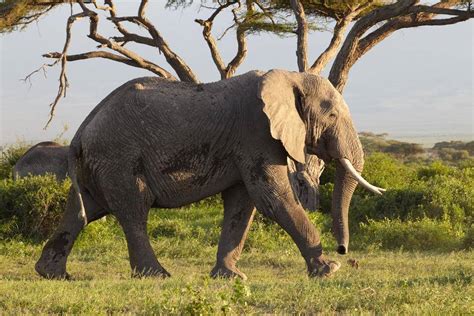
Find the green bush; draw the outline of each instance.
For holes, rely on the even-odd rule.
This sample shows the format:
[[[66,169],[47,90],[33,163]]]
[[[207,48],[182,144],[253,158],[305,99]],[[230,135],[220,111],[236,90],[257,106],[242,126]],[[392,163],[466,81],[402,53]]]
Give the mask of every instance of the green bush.
[[[40,240],[47,238],[56,226],[65,207],[71,181],[57,182],[55,177],[51,175],[45,176],[27,177],[14,181],[11,179],[0,180],[0,237],[7,238],[18,236]]]
[[[393,219],[398,218],[403,220],[414,219],[418,219],[424,217],[424,211],[423,207],[424,193],[422,188],[413,187],[408,189],[399,189],[387,191],[383,196],[378,196],[354,195],[351,205],[352,205],[349,216],[351,223],[356,225],[360,222],[365,222],[370,219],[380,220],[386,218]]]
[[[354,243],[355,248],[361,249],[369,247],[374,247],[389,250],[397,249],[410,250],[443,250],[448,251],[460,248],[462,245],[462,239],[458,232],[454,231],[451,227],[450,223],[425,218],[418,221],[402,221],[398,219],[387,219],[380,221],[369,220],[368,223],[362,223],[356,239]]]
[[[413,167],[405,164],[391,156],[383,153],[375,153],[365,158],[365,164],[363,174],[364,178],[371,183],[377,186],[390,189],[394,189],[406,187],[408,183],[415,179],[416,174]],[[362,192],[367,193],[364,189]]]
[[[411,232],[417,229],[421,229],[420,234],[426,234],[427,249],[434,249],[438,243],[441,248],[451,245],[464,243],[465,248],[471,247],[474,237],[472,230],[474,219],[474,167],[464,162],[458,166],[439,161],[429,163],[421,161],[408,163],[404,163],[387,154],[381,153],[375,153],[367,156],[364,171],[364,177],[370,182],[378,186],[388,188],[387,192],[381,196],[375,195],[359,187],[354,194],[351,204],[349,218],[351,231],[357,235],[363,235],[368,234],[365,243],[369,243],[370,238],[381,232],[385,241],[390,240],[389,231],[393,223],[393,235],[397,237],[399,231],[412,236],[420,236]],[[320,187],[320,203],[323,213],[330,213],[333,187],[333,179],[325,178]],[[447,235],[437,235],[436,229],[442,230],[449,229]],[[422,245],[411,245],[408,249],[422,249]],[[329,166],[330,174],[334,173],[333,166]],[[388,243],[384,243],[382,247],[389,247]],[[378,243],[376,237],[373,243]],[[448,242],[451,237],[453,242]]]
[[[473,224],[466,230],[463,241],[463,248],[466,249],[474,249],[474,224]]]
[[[22,142],[7,147],[3,149],[0,154],[0,179],[6,179],[12,177],[12,169],[21,156],[23,156],[25,152],[29,149],[30,145]]]

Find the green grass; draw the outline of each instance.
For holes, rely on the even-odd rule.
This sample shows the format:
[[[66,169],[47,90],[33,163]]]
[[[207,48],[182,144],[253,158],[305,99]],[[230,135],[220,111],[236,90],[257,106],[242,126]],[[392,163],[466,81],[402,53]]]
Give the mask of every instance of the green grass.
[[[310,216],[323,231],[323,240],[330,257],[343,263],[341,270],[331,279],[309,279],[306,275],[304,262],[290,238],[278,227],[258,217],[251,230],[239,267],[249,278],[246,282],[210,279],[208,275],[214,263],[222,211],[210,204],[202,203],[181,209],[153,211],[150,217],[149,230],[153,247],[160,261],[173,276],[168,279],[131,279],[125,240],[121,230],[113,218],[91,224],[80,236],[69,259],[68,270],[74,277],[74,281],[54,281],[41,279],[34,271],[34,266],[43,245],[18,239],[0,241],[0,314],[77,313],[187,314],[298,313],[393,313],[466,314],[474,311],[474,251],[434,252],[381,251],[374,248],[360,249],[344,257],[334,253],[334,242],[327,229],[327,218],[318,214]],[[352,268],[346,261],[351,258],[359,260],[359,269]]]

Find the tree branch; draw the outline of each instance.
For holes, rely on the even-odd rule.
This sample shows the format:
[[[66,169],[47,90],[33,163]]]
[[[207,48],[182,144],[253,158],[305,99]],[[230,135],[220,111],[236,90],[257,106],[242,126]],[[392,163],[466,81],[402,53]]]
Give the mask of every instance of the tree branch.
[[[433,6],[419,5],[410,8],[409,12],[412,13],[430,13],[436,15],[452,15],[457,16],[472,17],[473,11],[467,10],[449,9],[451,8],[446,7],[446,5],[454,5],[449,3],[452,3],[450,2],[441,2]]]
[[[222,80],[224,79],[232,77],[236,70],[242,63],[247,53],[247,47],[245,31],[238,19],[237,15],[233,9],[235,25],[237,25],[236,35],[237,45],[237,53],[227,66],[221,56],[215,40],[212,34],[213,21],[222,10],[234,4],[238,3],[240,8],[240,2],[238,1],[229,1],[217,8],[207,20],[196,19],[195,21],[203,27],[203,37],[207,44],[210,50],[212,58],[219,72]]]
[[[247,16],[241,24],[238,20],[238,17],[236,11],[239,8],[234,8],[232,12],[234,16],[234,21],[237,26],[236,35],[237,45],[238,45],[236,54],[230,62],[227,67],[227,71],[226,78],[229,78],[233,76],[237,68],[241,65],[247,54],[247,49],[246,28],[242,26],[246,23]]]
[[[66,73],[66,67],[67,63],[66,56],[70,43],[71,37],[71,31],[73,23],[79,19],[83,18],[87,16],[87,12],[82,12],[77,14],[73,15],[68,18],[66,29],[66,38],[63,50],[58,59],[58,62],[61,63],[61,70],[59,78],[59,85],[57,94],[54,100],[50,105],[50,109],[49,118],[44,127],[45,130],[48,127],[54,116],[55,109],[59,101],[62,97],[66,97],[66,91],[69,85]]]
[[[219,52],[216,41],[211,33],[214,19],[226,8],[238,2],[239,1],[229,1],[223,5],[221,5],[217,8],[215,10],[210,17],[206,20],[199,19],[195,19],[195,22],[203,26],[203,32],[202,30],[203,37],[207,44],[210,50],[212,58],[220,74],[221,79],[225,79],[227,75],[226,67],[224,62]]]
[[[366,53],[370,49],[397,30],[407,28],[432,25],[432,26],[453,24],[467,20],[474,17],[473,13],[469,8],[465,11],[450,8],[460,3],[456,0],[443,0],[431,6],[421,5],[415,5],[420,1],[401,0],[391,6],[397,7],[395,15],[385,14],[381,14],[388,6],[375,10],[370,14],[360,19],[354,26],[348,36],[335,61],[330,73],[329,79],[338,90],[342,92],[347,81],[349,71],[356,61]],[[383,25],[362,38],[369,28],[382,21],[386,21]],[[437,15],[450,15],[455,17],[443,19],[434,19]],[[384,18],[382,19],[374,19],[373,14]]]
[[[433,25],[445,25],[452,24],[464,21],[470,18],[474,17],[474,12],[470,11],[455,10],[447,8],[450,6],[454,6],[458,1],[444,1],[431,6],[418,5],[413,7],[409,10],[412,14],[403,16],[390,20],[376,30],[361,39],[356,54],[357,59],[354,62],[365,54],[369,50],[384,39],[389,36],[394,32],[400,29],[413,27]],[[433,19],[437,14],[450,15],[457,15],[456,17],[445,19]]]
[[[319,75],[324,68],[334,56],[340,47],[344,37],[345,32],[350,23],[363,11],[372,5],[373,1],[372,0],[365,3],[354,9],[351,9],[350,13],[346,14],[342,19],[337,22],[334,28],[334,33],[329,45],[326,49],[316,60],[308,71],[310,73]]]
[[[308,35],[308,27],[305,13],[304,8],[300,0],[289,0],[297,22],[297,48],[296,52],[297,60],[298,67],[300,72],[305,72],[308,67],[307,55]]]
[[[54,116],[55,110],[58,103],[61,98],[66,96],[66,92],[68,85],[66,70],[67,61],[78,60],[92,58],[104,58],[148,70],[162,77],[175,80],[174,76],[164,69],[149,61],[141,57],[137,54],[125,48],[113,40],[107,39],[98,33],[98,27],[99,17],[97,13],[87,8],[82,0],[77,0],[83,12],[77,14],[71,15],[68,19],[66,27],[66,38],[62,53],[55,53],[45,54],[44,57],[57,59],[57,61],[51,64],[46,64],[25,78],[26,81],[34,73],[47,66],[53,66],[60,62],[61,70],[59,80],[59,85],[57,94],[54,100],[50,105],[50,116],[44,128],[48,127]],[[109,52],[100,51],[94,52],[90,52],[74,55],[67,55],[71,39],[71,32],[72,26],[76,20],[86,17],[89,18],[89,33],[88,37],[101,44],[102,47],[106,47],[119,53],[123,56],[113,54]],[[135,34],[128,33],[125,29],[120,26],[122,31],[130,38],[135,38]],[[109,0],[110,6],[111,16],[115,15],[112,0]],[[143,11],[146,6],[142,3],[138,12],[143,15]]]
[[[66,55],[66,59],[68,62],[95,58],[100,58],[107,59],[122,63],[131,66],[144,69],[144,65],[139,63],[136,61],[119,55],[104,51],[91,51],[78,54],[70,55]],[[161,77],[165,77],[162,75],[167,72],[170,80],[177,80],[175,78],[164,69],[157,65],[147,60],[143,60],[147,65],[145,69],[150,71],[156,74]],[[57,59],[61,58],[61,53],[57,52],[52,52],[41,55],[46,58],[53,58]]]
[[[195,22],[199,24],[203,27],[202,35],[208,46],[214,63],[219,71],[221,79],[224,79],[226,76],[226,67],[222,58],[219,52],[216,41],[212,35],[211,31],[213,23],[212,20],[205,20],[195,19]]]
[[[355,61],[355,51],[357,50],[360,37],[364,35],[369,29],[378,23],[406,13],[410,7],[418,2],[420,0],[400,0],[395,3],[374,10],[365,16],[361,18],[355,23],[344,42],[334,62],[329,75],[329,79],[338,91],[342,92],[347,81],[348,73]]]
[[[145,13],[146,7],[149,0],[141,0],[138,12],[138,17],[135,18],[137,22],[141,24],[149,33],[153,39],[156,47],[160,49],[164,56],[167,61],[177,74],[179,78],[183,81],[193,82],[198,83],[199,81],[196,76],[188,65],[173,51],[172,51],[167,43],[158,31],[150,21],[146,18]]]
[[[90,29],[88,37],[99,43],[103,46],[113,50],[132,60],[142,68],[150,71],[162,77],[173,80],[174,76],[167,71],[146,60],[137,54],[132,51],[127,49],[121,45],[116,42],[112,40],[107,39],[98,33],[97,29],[98,27],[99,17],[96,12],[90,10],[80,1],[81,8],[84,10],[83,12],[88,15],[90,22]]]

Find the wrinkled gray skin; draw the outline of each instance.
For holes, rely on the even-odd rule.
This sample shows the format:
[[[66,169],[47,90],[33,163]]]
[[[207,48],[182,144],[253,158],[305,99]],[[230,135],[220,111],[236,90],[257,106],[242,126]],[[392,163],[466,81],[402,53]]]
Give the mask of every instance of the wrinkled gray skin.
[[[326,275],[338,268],[323,255],[319,235],[292,191],[288,175],[287,156],[300,163],[305,163],[305,152],[316,155],[325,160],[348,158],[359,172],[363,166],[363,152],[346,104],[341,96],[326,79],[312,75],[276,70],[265,72],[251,72],[230,79],[208,84],[197,84],[167,81],[157,78],[139,78],[122,85],[102,101],[89,115],[78,130],[71,143],[69,155],[69,171],[75,190],[71,190],[66,211],[58,229],[45,246],[36,267],[37,272],[44,277],[67,278],[66,261],[75,240],[84,225],[83,219],[78,216],[83,201],[88,222],[94,221],[110,211],[117,218],[125,233],[133,275],[170,276],[155,257],[145,228],[150,207],[176,208],[221,192],[224,200],[224,217],[217,255],[217,261],[211,273],[213,277],[246,277],[235,267],[256,209],[277,222],[293,239],[305,260],[310,276]],[[339,245],[338,253],[347,253],[349,238],[347,217],[350,200],[357,183],[338,162],[332,206],[335,235]]]
[[[317,211],[320,207],[320,198],[319,185],[320,177],[324,169],[324,161],[315,155],[305,155],[305,165],[288,158],[288,174],[292,188],[298,199],[304,208],[310,211]]]
[[[44,175],[48,173],[55,175],[58,181],[62,181],[66,178],[68,170],[68,156],[69,146],[63,146],[55,142],[48,141],[39,143],[30,148],[17,162],[13,168],[13,178],[16,179],[30,175],[36,176],[39,175]]]

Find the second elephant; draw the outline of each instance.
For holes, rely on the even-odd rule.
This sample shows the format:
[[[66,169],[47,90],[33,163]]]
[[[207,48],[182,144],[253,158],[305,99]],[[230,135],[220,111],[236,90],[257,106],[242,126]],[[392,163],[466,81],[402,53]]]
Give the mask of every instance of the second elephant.
[[[62,181],[67,177],[68,167],[67,157],[68,157],[69,146],[64,146],[55,142],[47,141],[45,142],[41,142],[31,147],[16,163],[13,168],[13,178],[16,179],[30,175],[34,176],[43,175],[49,173],[55,175],[58,181]]]

